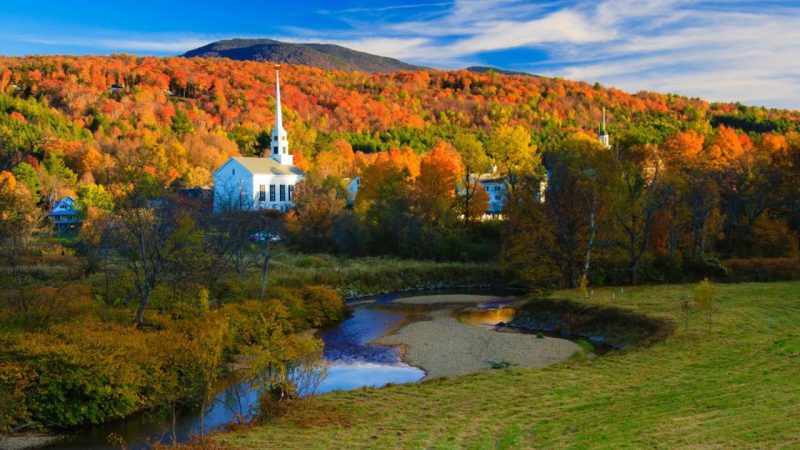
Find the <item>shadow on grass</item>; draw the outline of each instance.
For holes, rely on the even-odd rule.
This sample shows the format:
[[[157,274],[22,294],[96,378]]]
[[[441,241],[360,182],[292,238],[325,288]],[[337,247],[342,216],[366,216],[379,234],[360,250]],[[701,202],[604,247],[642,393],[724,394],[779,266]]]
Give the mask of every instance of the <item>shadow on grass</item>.
[[[596,346],[605,346],[615,350],[630,348],[645,347],[664,340],[674,332],[676,327],[671,321],[652,317],[626,309],[610,306],[589,305],[565,299],[533,299],[522,306],[516,317],[506,326],[527,332],[541,332],[573,339],[583,339]]]

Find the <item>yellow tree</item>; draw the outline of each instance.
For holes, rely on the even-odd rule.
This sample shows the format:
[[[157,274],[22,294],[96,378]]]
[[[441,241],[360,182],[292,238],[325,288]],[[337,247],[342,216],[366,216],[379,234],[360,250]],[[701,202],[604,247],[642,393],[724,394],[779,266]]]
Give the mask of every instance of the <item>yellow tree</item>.
[[[507,176],[511,195],[519,182],[528,177],[534,176],[540,165],[540,156],[535,146],[531,144],[531,134],[521,126],[512,126],[504,125],[494,130],[490,137],[487,150],[501,174]]]
[[[491,162],[482,144],[473,134],[459,133],[453,141],[453,145],[460,155],[464,167],[460,183],[460,212],[463,217],[465,228],[473,220],[480,217],[488,207],[489,197],[479,180],[480,175],[489,171]]]

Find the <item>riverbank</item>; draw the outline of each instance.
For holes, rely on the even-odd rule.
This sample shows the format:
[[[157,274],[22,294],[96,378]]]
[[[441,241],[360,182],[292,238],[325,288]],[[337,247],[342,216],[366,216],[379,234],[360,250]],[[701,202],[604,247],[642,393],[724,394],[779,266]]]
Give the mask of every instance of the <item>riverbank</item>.
[[[464,375],[500,367],[514,367],[533,368],[542,367],[562,362],[581,349],[578,345],[568,340],[523,334],[497,332],[490,328],[465,324],[452,316],[457,308],[444,308],[427,313],[427,320],[415,322],[403,327],[393,334],[376,339],[374,343],[403,346],[405,361],[426,371],[426,379],[440,377]],[[453,296],[443,295],[403,299],[404,303],[423,304],[452,303],[460,298],[461,301],[480,302],[480,298],[465,299],[469,296]]]
[[[31,433],[24,433],[17,435],[4,437],[0,437],[0,449],[5,450],[26,450],[44,447],[58,441],[62,437],[51,433],[37,432],[33,432]]]

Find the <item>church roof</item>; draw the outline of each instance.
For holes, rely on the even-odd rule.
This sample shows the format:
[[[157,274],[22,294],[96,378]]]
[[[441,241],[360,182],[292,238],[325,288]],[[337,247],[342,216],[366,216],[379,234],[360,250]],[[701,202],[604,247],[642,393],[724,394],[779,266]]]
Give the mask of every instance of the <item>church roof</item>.
[[[266,173],[276,175],[303,175],[303,171],[294,166],[283,165],[269,157],[232,157],[232,159],[239,163],[246,169],[252,173]]]

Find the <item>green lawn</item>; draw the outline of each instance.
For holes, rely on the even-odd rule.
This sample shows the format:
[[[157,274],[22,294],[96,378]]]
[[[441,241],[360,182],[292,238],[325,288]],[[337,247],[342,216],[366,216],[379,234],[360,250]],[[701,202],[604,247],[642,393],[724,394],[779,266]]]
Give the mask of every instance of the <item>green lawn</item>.
[[[673,320],[679,325],[675,334],[660,344],[622,354],[609,354],[594,361],[576,360],[543,369],[511,369],[409,385],[328,394],[317,399],[315,407],[329,415],[335,407],[339,424],[301,426],[293,415],[246,430],[219,435],[217,442],[237,448],[285,448],[289,447],[342,448],[362,447],[381,448],[609,448],[676,447],[729,448],[800,447],[800,282],[719,285],[711,333],[704,316],[694,312],[685,330],[681,302],[691,296],[692,286],[684,285],[626,288],[624,294],[612,289],[597,289],[591,302],[614,305]],[[560,291],[553,296],[585,300],[575,291]]]

